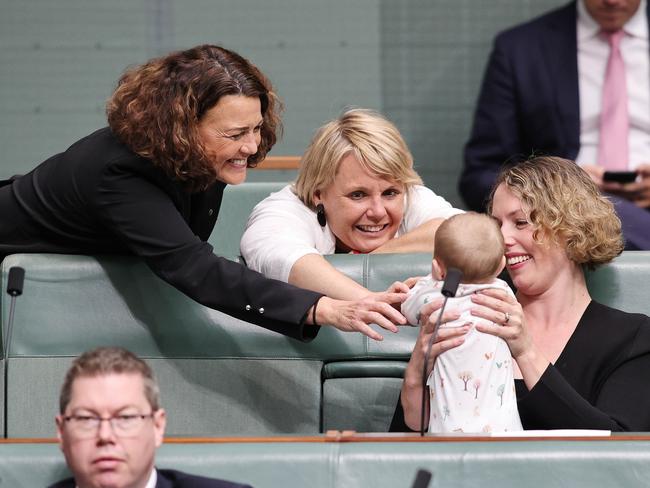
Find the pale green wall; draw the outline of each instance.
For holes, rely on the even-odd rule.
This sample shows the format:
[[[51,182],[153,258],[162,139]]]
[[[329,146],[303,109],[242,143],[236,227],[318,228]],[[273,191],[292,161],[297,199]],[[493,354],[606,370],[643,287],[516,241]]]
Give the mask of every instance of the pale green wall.
[[[123,68],[164,52],[201,43],[219,43],[252,59],[272,80],[285,103],[285,136],[271,154],[301,154],[314,130],[349,104],[382,110],[398,125],[410,145],[425,182],[458,205],[456,182],[478,87],[494,33],[565,2],[561,0],[83,0],[0,0],[0,178],[25,171],[104,123],[103,106]],[[286,173],[254,175],[253,179],[290,177]]]

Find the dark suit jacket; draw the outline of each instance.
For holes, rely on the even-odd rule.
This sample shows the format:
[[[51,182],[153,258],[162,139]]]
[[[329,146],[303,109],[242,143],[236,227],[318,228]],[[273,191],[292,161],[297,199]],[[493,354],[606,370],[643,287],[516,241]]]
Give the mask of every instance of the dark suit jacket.
[[[470,209],[482,211],[502,165],[507,162],[517,163],[533,154],[545,154],[575,159],[580,148],[580,119],[576,24],[577,14],[575,1],[570,4],[526,23],[500,33],[496,38],[487,66],[476,109],[472,131],[465,148],[464,165],[459,184],[459,191]],[[647,13],[650,18],[650,2]]]
[[[180,181],[170,178],[148,160],[138,156],[118,141],[108,128],[103,128],[80,140],[63,153],[53,156],[29,173],[0,188],[0,255],[23,252],[46,252],[80,254],[120,253],[140,256],[158,276],[201,304],[275,331],[304,340],[314,338],[319,328],[303,324],[307,311],[322,295],[267,278],[232,261],[213,254],[212,246],[206,242],[216,222],[225,184],[218,182],[202,192],[190,193]]]
[[[172,470],[157,470],[157,479],[156,488],[251,488],[250,485],[245,485],[221,480],[202,477],[192,475],[178,471]],[[52,485],[47,488],[75,488],[75,483],[73,478],[68,478]]]

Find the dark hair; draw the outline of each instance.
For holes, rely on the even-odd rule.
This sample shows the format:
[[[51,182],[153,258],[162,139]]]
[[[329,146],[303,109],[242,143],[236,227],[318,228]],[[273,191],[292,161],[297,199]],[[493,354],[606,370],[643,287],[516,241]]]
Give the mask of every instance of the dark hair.
[[[67,372],[60,393],[60,413],[63,415],[71,398],[72,385],[78,377],[94,377],[112,374],[138,374],[142,376],[144,385],[144,393],[153,411],[160,409],[159,388],[152,371],[148,364],[126,349],[115,347],[101,347],[85,352],[74,360]]]
[[[199,136],[198,123],[208,110],[215,106],[222,97],[229,95],[238,95],[259,98],[263,119],[260,142],[257,152],[248,159],[248,166],[252,167],[262,160],[275,143],[281,127],[279,112],[282,106],[273,91],[270,81],[250,62],[236,53],[215,45],[202,45],[183,51],[178,51],[128,70],[122,76],[106,107],[109,126],[115,135],[135,153],[149,160],[164,170],[169,177],[186,182],[191,191],[204,189],[215,181],[216,173]]]

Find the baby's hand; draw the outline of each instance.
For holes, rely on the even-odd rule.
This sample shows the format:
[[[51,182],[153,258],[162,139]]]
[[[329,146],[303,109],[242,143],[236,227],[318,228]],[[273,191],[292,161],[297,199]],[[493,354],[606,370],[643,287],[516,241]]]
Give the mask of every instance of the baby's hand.
[[[387,288],[386,293],[408,293],[409,289],[416,283],[409,284],[409,280],[413,280],[415,278],[409,278],[404,282],[396,281],[391,285]]]
[[[408,288],[409,289],[413,288],[413,286],[421,279],[425,277],[423,276],[414,276],[416,277],[412,277],[408,278],[403,282]]]

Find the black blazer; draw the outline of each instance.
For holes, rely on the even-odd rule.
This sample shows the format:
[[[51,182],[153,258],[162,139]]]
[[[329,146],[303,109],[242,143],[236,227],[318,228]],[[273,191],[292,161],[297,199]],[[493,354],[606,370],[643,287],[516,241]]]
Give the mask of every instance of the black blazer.
[[[459,190],[469,209],[483,211],[491,189],[504,162],[516,163],[534,154],[545,154],[575,159],[580,149],[580,118],[577,49],[577,17],[576,2],[567,5],[528,22],[505,31],[497,35],[486,69],[476,108],[472,130],[464,152],[464,166],[459,183]],[[650,2],[647,13],[650,19]]]
[[[46,252],[80,254],[97,254],[108,253],[131,254],[141,257],[155,274],[201,304],[263,327],[303,340],[314,338],[320,328],[303,324],[307,311],[323,295],[268,278],[232,261],[215,255],[211,245],[206,242],[216,223],[225,184],[217,182],[203,192],[191,193],[178,181],[168,177],[148,160],[137,156],[115,138],[109,128],[103,128],[80,140],[63,153],[53,156],[29,173],[0,188],[0,255],[23,252]]]
[[[554,365],[549,365],[536,385],[529,392],[522,380],[515,380],[518,400],[518,409],[524,430],[543,429],[599,429],[615,431],[650,431],[650,390],[648,386],[648,372],[650,368],[650,319],[647,315],[627,313],[592,301],[586,309],[577,326]],[[408,431],[399,401],[389,430],[394,431]]]
[[[156,488],[251,488],[250,485],[246,485],[210,478],[196,476],[173,470],[157,470],[157,479]],[[75,488],[75,483],[74,478],[68,478],[49,486],[48,488]]]

